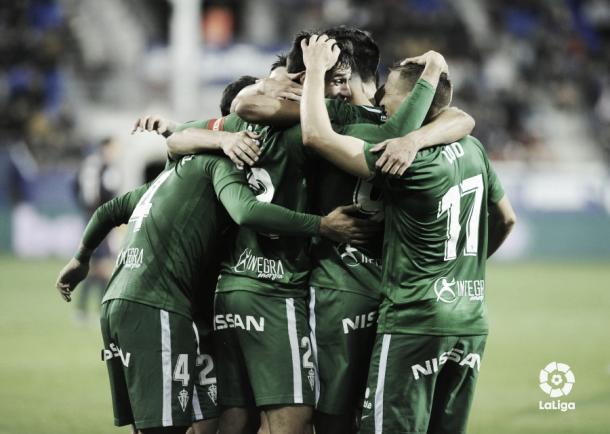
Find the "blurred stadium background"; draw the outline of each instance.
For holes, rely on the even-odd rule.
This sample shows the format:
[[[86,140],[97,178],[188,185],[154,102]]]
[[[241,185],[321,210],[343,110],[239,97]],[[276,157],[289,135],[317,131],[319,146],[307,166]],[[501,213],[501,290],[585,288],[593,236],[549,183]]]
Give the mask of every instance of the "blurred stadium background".
[[[87,213],[81,197],[101,183],[108,191],[123,192],[156,175],[164,160],[163,140],[149,134],[129,134],[138,115],[158,113],[180,121],[217,116],[221,88],[240,75],[265,76],[276,55],[286,50],[295,31],[348,23],[370,31],[382,48],[382,75],[395,60],[434,49],[446,55],[455,87],[454,104],[472,114],[478,122],[474,133],[487,147],[518,214],[518,226],[489,268],[489,303],[493,326],[470,426],[471,433],[610,433],[610,163],[610,3],[606,0],[286,0],[103,0],[13,0],[0,3],[0,291],[2,311],[0,315],[0,433],[96,433],[119,432],[112,427],[105,369],[99,360],[100,338],[94,322],[75,322],[73,306],[62,304],[52,288],[57,272],[76,247]],[[538,401],[546,398],[538,387],[538,371],[552,360],[569,363],[577,377],[573,391],[565,400],[576,402],[577,410],[565,413],[538,410]],[[113,143],[105,176],[87,174],[82,161],[100,154],[102,144]]]

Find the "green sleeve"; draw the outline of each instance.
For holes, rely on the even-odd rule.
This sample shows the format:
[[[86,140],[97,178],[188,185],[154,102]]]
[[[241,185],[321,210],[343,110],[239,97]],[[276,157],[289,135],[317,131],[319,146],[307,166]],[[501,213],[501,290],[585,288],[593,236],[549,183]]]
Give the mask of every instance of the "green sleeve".
[[[487,173],[488,179],[488,202],[492,203],[496,203],[500,201],[504,197],[505,193],[500,181],[495,171],[491,165],[488,160],[488,169]]]
[[[237,224],[246,226],[260,232],[272,232],[280,235],[291,236],[311,236],[318,235],[321,217],[315,215],[300,213],[272,204],[258,201],[248,186],[244,183],[233,183],[224,187],[219,196],[221,202],[231,217]]]
[[[233,113],[227,116],[200,121],[190,121],[177,126],[175,132],[179,132],[189,128],[195,128],[206,129],[216,131],[222,131],[235,132],[242,131],[245,127],[246,122],[241,119],[237,114]]]
[[[321,218],[318,216],[300,213],[272,204],[258,201],[248,186],[243,171],[239,171],[227,158],[218,157],[210,160],[205,169],[210,173],[216,194],[231,217],[237,224],[246,226],[257,231],[277,233],[281,235],[310,236],[318,234]]]
[[[84,247],[90,250],[96,249],[103,240],[113,228],[128,223],[129,219],[139,200],[149,188],[150,182],[137,188],[123,195],[113,199],[98,207],[86,226],[81,243]],[[75,258],[80,260],[78,253]]]
[[[180,132],[184,130],[189,128],[193,128],[208,129],[208,126],[210,123],[215,121],[215,119],[210,119],[208,120],[190,121],[179,125],[175,128],[175,132]]]
[[[423,79],[419,79],[416,83],[409,95],[401,104],[397,112],[392,115],[385,124],[380,127],[388,136],[385,138],[401,137],[420,127],[425,119],[435,94],[435,88],[429,83]]]
[[[470,136],[467,137],[471,139],[480,150],[481,153],[484,160],[487,171],[487,179],[488,199],[488,203],[496,203],[500,201],[504,196],[505,192],[501,183],[489,159],[486,151],[484,146],[477,138]]]

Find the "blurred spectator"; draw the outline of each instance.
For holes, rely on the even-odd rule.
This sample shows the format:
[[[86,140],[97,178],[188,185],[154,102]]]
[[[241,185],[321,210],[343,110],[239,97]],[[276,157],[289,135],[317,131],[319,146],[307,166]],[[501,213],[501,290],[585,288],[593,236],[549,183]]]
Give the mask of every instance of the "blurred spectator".
[[[99,206],[116,196],[120,190],[121,182],[121,177],[116,165],[119,143],[113,138],[105,138],[91,154],[84,159],[76,180],[76,193],[85,215],[85,220],[88,220]],[[76,318],[79,323],[85,323],[88,318],[88,302],[92,294],[98,293],[95,300],[96,305],[100,304],[102,296],[113,267],[113,256],[107,238],[94,253],[90,263],[90,272],[86,280],[82,283],[76,303],[77,313]]]

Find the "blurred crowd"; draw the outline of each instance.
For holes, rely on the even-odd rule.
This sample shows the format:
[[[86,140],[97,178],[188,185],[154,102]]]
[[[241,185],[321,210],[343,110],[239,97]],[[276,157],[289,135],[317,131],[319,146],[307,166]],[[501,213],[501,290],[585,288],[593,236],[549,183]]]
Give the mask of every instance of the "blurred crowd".
[[[69,58],[70,46],[69,34],[65,25],[65,17],[62,7],[54,0],[18,0],[9,3],[4,1],[0,13],[0,26],[1,30],[0,45],[0,147],[26,147],[38,163],[57,160],[66,156],[78,157],[80,144],[75,131],[75,120],[66,95],[66,77],[64,68]]]
[[[279,51],[285,49],[295,31],[346,23],[369,30],[382,48],[382,76],[395,60],[431,49],[439,50],[448,57],[455,86],[454,102],[477,119],[476,134],[488,147],[493,158],[527,160],[552,158],[553,150],[547,131],[553,128],[553,113],[559,112],[582,121],[590,138],[606,156],[610,155],[610,2],[603,0],[500,0],[489,2],[478,0],[379,0],[373,3],[365,0],[264,0],[253,2],[234,0],[204,1],[201,23],[206,44],[224,47],[238,42]],[[85,45],[69,15],[85,4],[68,0],[16,0],[0,8],[0,111],[0,145],[24,143],[39,163],[80,156],[86,142],[79,136],[75,114],[81,101],[74,101],[70,90],[81,76]],[[140,23],[149,39],[146,46],[167,44],[169,39],[168,16],[171,12],[171,1],[128,0],[124,2],[108,1],[101,10],[121,3],[121,14],[143,12],[133,23]],[[105,73],[101,62],[102,73],[94,76],[96,82],[114,77]],[[89,42],[91,49],[97,44]]]

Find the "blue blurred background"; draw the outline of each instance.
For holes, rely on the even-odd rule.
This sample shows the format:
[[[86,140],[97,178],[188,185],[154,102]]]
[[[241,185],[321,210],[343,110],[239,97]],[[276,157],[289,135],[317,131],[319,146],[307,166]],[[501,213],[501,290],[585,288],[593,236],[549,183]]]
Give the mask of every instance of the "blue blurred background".
[[[610,3],[602,0],[561,1],[389,0],[370,2],[362,0],[298,1],[294,0],[220,1],[128,1],[22,0],[3,5],[0,16],[0,250],[24,257],[66,256],[72,253],[87,213],[82,214],[78,178],[85,158],[99,151],[101,142],[113,139],[116,154],[109,163],[114,169],[110,191],[125,192],[156,172],[164,157],[162,141],[149,134],[129,135],[132,124],[139,115],[157,113],[182,121],[217,116],[221,88],[239,75],[265,76],[276,54],[286,51],[295,31],[348,23],[370,31],[382,48],[382,73],[397,59],[435,49],[447,56],[455,88],[454,104],[472,114],[478,122],[474,134],[487,146],[519,215],[520,224],[498,257],[506,259],[544,257],[595,258],[610,257],[610,178],[607,171],[610,154]]]

